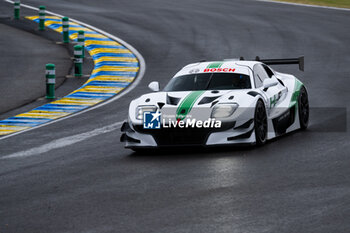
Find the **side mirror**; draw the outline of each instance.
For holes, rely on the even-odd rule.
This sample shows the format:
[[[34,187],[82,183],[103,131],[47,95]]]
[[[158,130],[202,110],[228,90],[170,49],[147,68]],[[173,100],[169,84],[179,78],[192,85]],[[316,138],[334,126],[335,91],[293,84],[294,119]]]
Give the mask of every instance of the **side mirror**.
[[[273,86],[279,85],[278,84],[278,80],[273,76],[272,78],[268,78],[264,79],[263,84],[264,91],[265,91],[269,88]]]
[[[153,91],[158,92],[159,90],[159,83],[156,81],[154,81],[152,82],[147,86]]]

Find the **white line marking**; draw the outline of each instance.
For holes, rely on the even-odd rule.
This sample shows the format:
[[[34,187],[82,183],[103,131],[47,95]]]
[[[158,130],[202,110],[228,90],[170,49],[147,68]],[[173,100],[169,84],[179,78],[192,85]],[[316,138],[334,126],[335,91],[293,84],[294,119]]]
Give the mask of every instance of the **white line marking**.
[[[92,107],[70,115],[49,122],[44,124],[11,134],[6,136],[1,136],[0,141],[8,138],[25,132],[52,124],[84,113],[101,107],[110,103],[120,98],[128,93],[136,87],[139,83],[143,77],[146,69],[146,64],[144,59],[140,53],[132,46],[123,40],[106,32],[95,27],[77,20],[70,18],[70,21],[75,22],[100,33],[122,44],[130,50],[136,56],[139,61],[140,67],[137,77],[135,79],[127,88],[123,89],[121,93],[115,95],[115,96],[108,100]],[[38,11],[38,8],[27,5],[21,3],[21,6],[30,9]],[[49,14],[60,17],[64,16],[50,11],[46,11],[47,14]],[[10,0],[3,0],[6,2],[14,4],[14,2]]]
[[[0,159],[4,159],[21,158],[25,157],[34,156],[51,151],[52,150],[61,148],[66,147],[90,138],[96,136],[103,134],[108,133],[117,129],[121,127],[119,126],[124,122],[117,122],[112,124],[96,129],[87,132],[74,135],[58,139],[52,141],[43,145],[26,150],[14,153],[1,157]]]
[[[326,9],[335,10],[350,11],[350,9],[346,8],[334,7],[325,6],[315,5],[305,4],[299,3],[287,2],[283,2],[271,0],[254,0],[256,1],[272,3],[282,4],[291,5],[306,7],[321,8]]]

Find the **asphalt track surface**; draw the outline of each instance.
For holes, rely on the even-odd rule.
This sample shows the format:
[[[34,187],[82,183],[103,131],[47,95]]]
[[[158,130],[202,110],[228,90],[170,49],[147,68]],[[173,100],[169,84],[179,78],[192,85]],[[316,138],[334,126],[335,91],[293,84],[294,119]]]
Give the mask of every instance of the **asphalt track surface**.
[[[44,38],[29,32],[4,24],[0,20],[0,29],[1,33],[0,44],[1,51],[0,64],[0,68],[1,72],[0,77],[0,97],[3,101],[0,102],[0,114],[4,113],[33,101],[45,95],[45,64],[53,62],[56,66],[58,76],[63,73],[67,75],[71,61],[70,62],[68,51],[62,46],[56,45],[52,42]],[[57,86],[61,85],[64,80],[61,78],[57,78]]]
[[[350,49],[349,12],[251,1],[209,1],[189,0],[169,1],[152,0],[90,1],[64,1],[45,2],[48,9],[83,21],[120,37],[134,46],[145,58],[147,65],[146,73],[141,82],[135,89],[120,99],[93,111],[0,141],[0,153],[2,157],[14,155],[0,160],[0,232],[299,232],[350,232],[350,158],[349,131],[345,123],[349,122]],[[311,106],[320,108],[311,115],[310,129],[305,132],[297,132],[275,140],[260,148],[234,148],[221,150],[163,153],[152,155],[138,155],[124,149],[119,140],[120,133],[116,123],[127,117],[127,108],[130,100],[148,91],[147,84],[153,80],[159,80],[162,87],[174,73],[187,63],[203,59],[214,60],[239,56],[276,58],[297,56],[302,54],[306,57],[306,70],[303,74],[294,67],[275,67],[278,71],[292,72],[302,80],[308,88]],[[42,1],[25,1],[34,6],[41,5]],[[339,107],[336,111],[327,107]]]

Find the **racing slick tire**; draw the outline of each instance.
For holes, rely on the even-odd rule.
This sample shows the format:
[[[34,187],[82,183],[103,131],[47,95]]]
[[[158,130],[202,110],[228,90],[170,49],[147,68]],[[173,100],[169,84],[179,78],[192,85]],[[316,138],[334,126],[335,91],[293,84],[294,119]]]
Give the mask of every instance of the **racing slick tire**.
[[[300,127],[303,131],[304,130],[308,127],[309,117],[309,105],[308,96],[305,86],[301,87],[298,99],[298,107],[299,117]]]
[[[256,105],[254,117],[254,126],[256,141],[256,145],[260,146],[261,145],[265,144],[267,140],[267,129],[268,131],[267,122],[267,116],[265,107],[264,103],[260,100],[258,100]]]

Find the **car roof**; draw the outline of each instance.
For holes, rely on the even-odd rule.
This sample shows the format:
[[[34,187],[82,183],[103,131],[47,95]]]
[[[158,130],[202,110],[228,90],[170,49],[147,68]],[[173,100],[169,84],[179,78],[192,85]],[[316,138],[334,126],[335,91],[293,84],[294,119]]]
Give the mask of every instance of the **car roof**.
[[[261,64],[261,62],[255,61],[232,60],[231,60],[226,60],[222,61],[210,61],[200,62],[189,64],[182,68],[174,77],[188,74],[197,73],[217,72],[230,73],[232,72],[237,73],[243,74],[250,75],[250,73],[249,69],[251,69],[252,70],[254,65],[257,64]]]

